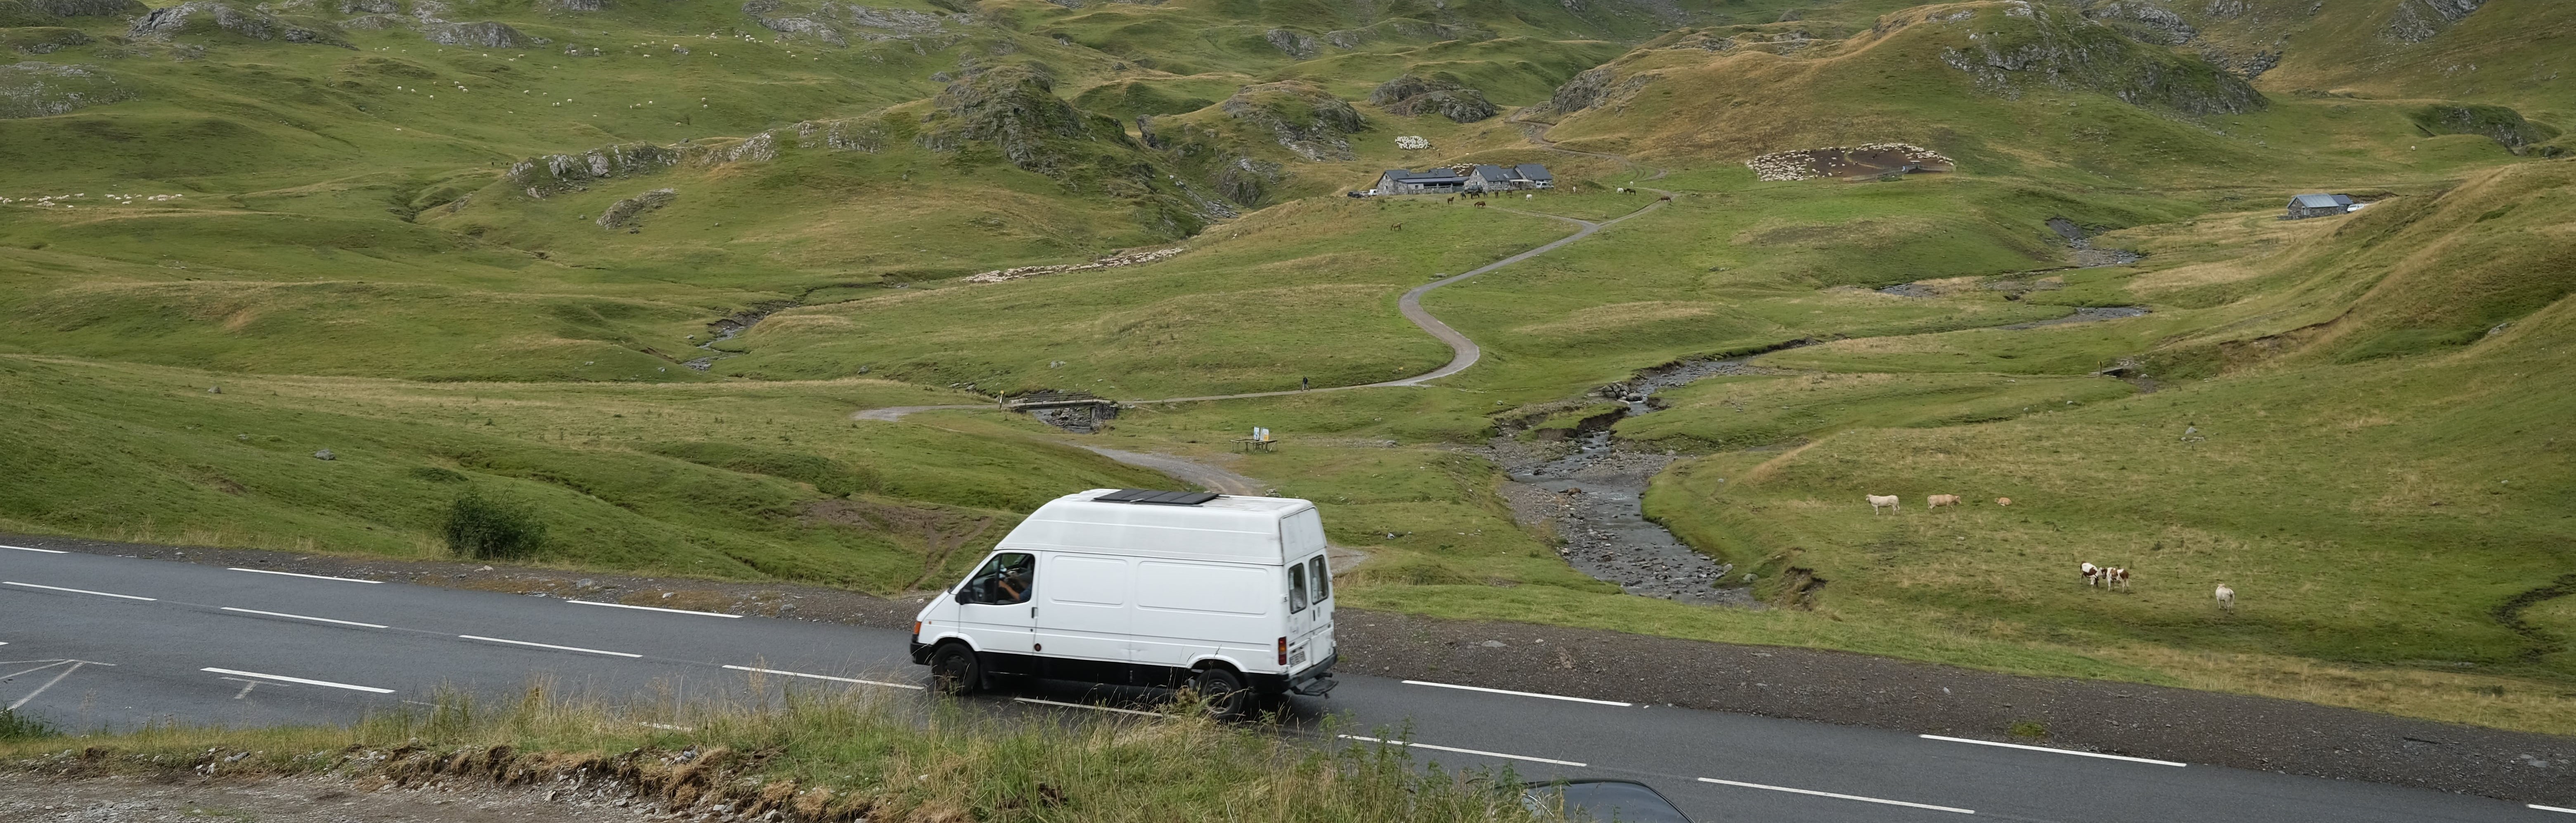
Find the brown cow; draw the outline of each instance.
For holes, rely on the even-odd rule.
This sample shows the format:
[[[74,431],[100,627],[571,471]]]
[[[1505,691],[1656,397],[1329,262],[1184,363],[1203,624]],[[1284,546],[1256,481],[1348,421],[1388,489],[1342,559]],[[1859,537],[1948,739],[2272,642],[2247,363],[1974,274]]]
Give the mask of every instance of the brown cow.
[[[1927,509],[1936,509],[1940,507],[1949,506],[1955,507],[1961,505],[1961,498],[1954,494],[1929,495]]]

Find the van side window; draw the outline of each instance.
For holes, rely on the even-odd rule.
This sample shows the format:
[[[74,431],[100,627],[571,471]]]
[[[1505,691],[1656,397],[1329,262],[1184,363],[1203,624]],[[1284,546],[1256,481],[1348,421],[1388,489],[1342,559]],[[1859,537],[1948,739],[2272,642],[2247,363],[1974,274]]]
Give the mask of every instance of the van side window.
[[[970,603],[993,605],[1012,605],[1027,602],[1031,597],[1034,580],[1034,556],[1026,553],[1005,553],[997,555],[968,579],[961,590]]]
[[[1296,564],[1287,566],[1289,589],[1289,612],[1293,614],[1304,611],[1309,604],[1304,564]]]
[[[1321,604],[1331,596],[1331,585],[1329,581],[1329,569],[1326,557],[1319,555],[1309,560],[1307,565],[1312,582],[1312,603]]]

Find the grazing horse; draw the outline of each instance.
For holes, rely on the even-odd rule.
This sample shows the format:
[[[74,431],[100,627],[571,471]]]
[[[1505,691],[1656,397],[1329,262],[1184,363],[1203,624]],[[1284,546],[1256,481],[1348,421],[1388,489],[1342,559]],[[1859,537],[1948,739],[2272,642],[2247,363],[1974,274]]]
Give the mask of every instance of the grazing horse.
[[[1872,507],[1874,516],[1881,513],[1882,508],[1891,511],[1899,510],[1900,497],[1893,495],[1864,495]]]

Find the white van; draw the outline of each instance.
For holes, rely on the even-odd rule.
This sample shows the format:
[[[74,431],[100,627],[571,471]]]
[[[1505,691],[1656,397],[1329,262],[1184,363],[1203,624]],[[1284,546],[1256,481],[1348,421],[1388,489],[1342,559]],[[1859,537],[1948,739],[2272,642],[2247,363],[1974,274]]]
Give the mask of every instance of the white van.
[[[1332,629],[1332,590],[1320,516],[1309,500],[1144,490],[1094,489],[1049,501],[1016,527],[964,581],[918,613],[910,650],[944,691],[963,694],[988,685],[997,674],[1164,688],[1195,687],[1219,716],[1248,715],[1257,699],[1291,693],[1322,697],[1335,685],[1329,673],[1337,658]]]

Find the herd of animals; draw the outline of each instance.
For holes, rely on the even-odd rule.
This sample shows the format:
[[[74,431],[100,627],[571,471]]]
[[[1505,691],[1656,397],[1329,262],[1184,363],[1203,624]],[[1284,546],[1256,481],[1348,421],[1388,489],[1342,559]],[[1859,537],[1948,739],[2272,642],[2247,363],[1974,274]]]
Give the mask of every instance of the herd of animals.
[[[2079,563],[2079,574],[2087,586],[2129,591],[2130,571],[2124,567],[2101,567],[2089,561]],[[1864,495],[1872,508],[1874,516],[1900,510],[1901,498],[1895,495],[1872,495]],[[1955,494],[1936,494],[1927,496],[1927,510],[1936,510],[1943,507],[1960,507],[1963,499]],[[2232,611],[2235,604],[2235,591],[2222,582],[2214,588],[2214,597],[2220,609]],[[2014,502],[2008,497],[2000,497],[1995,500],[1997,506],[2010,506]]]

